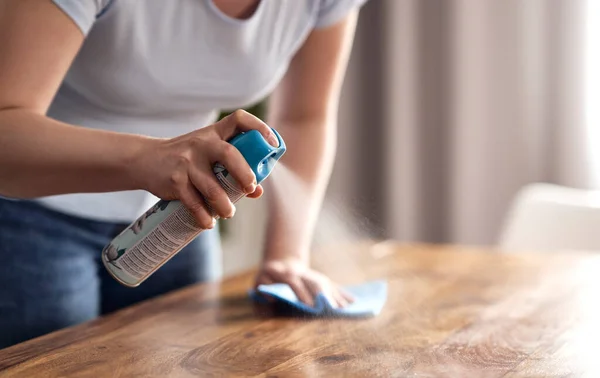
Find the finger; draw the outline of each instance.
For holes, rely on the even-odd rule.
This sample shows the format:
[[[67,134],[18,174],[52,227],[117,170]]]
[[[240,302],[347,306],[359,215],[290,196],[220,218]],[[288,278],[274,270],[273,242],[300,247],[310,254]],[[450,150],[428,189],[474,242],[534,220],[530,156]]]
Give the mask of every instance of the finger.
[[[235,207],[231,202],[225,191],[221,186],[211,171],[202,171],[196,170],[191,172],[190,173],[190,179],[196,188],[204,198],[206,202],[211,208],[215,215],[225,219],[233,217],[235,213]]]
[[[338,308],[343,308],[347,306],[348,306],[349,303],[346,300],[338,291],[334,290],[331,295],[335,303]]]
[[[298,280],[293,280],[287,283],[294,292],[300,301],[310,306],[314,306],[314,297],[302,281]]]
[[[303,279],[304,283],[307,288],[313,297],[315,297],[320,294],[325,294],[325,287],[318,282],[310,279]]]
[[[326,299],[332,306],[337,307],[337,302],[335,298],[330,295],[331,290],[329,285],[324,281],[317,279],[312,279],[308,278],[303,280],[310,293],[313,298],[315,298],[319,295],[323,295]]]
[[[315,297],[319,294],[323,294],[334,308],[339,308],[347,306],[348,302],[341,293],[337,287],[333,286],[327,281],[323,281],[318,279],[312,280],[307,279],[306,284],[311,292]]]
[[[311,291],[315,297],[320,294],[324,296],[329,303],[335,308],[340,308],[342,303],[340,300],[340,296],[328,285],[323,285],[316,282],[312,282],[309,286]]]
[[[192,183],[188,181],[188,185],[180,191],[179,198],[182,203],[190,212],[196,221],[197,225],[202,229],[212,229],[217,221],[209,214],[204,201],[200,194],[192,184]]]
[[[222,120],[215,124],[217,133],[218,133],[222,140],[228,140],[241,131],[246,131],[255,130],[259,131],[264,138],[273,146],[277,147],[279,143],[277,138],[269,126],[257,117],[243,110],[236,110],[236,111],[224,118]]]
[[[338,291],[342,298],[349,304],[354,302],[355,300],[354,296],[342,288],[338,288]]]
[[[252,170],[238,149],[232,145],[226,142],[219,142],[209,153],[209,158],[213,164],[218,162],[224,165],[227,170],[234,178],[239,188],[247,194],[253,193],[257,187],[256,178]]]
[[[255,199],[260,197],[263,195],[264,191],[263,187],[260,185],[258,185],[253,193],[248,194],[247,197]]]

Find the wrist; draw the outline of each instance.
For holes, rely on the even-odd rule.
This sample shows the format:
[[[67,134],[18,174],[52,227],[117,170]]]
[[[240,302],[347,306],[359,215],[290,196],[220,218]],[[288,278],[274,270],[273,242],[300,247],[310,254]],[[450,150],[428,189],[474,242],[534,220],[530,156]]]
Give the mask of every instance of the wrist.
[[[156,167],[153,161],[158,151],[161,139],[143,136],[133,135],[127,135],[126,148],[123,149],[123,153],[120,157],[118,164],[119,168],[123,174],[130,190],[149,190],[148,177],[152,177],[152,167]]]
[[[310,268],[310,261],[302,257],[294,256],[279,256],[281,257],[266,258],[263,260],[261,266],[266,267],[276,265],[292,266],[304,268]]]
[[[263,262],[278,261],[291,261],[308,265],[310,261],[310,253],[308,248],[290,248],[289,246],[285,246],[281,245],[277,246],[267,243],[267,245],[264,251],[263,258]]]
[[[294,260],[308,264],[310,259],[310,253],[311,239],[307,229],[289,223],[295,221],[287,217],[279,217],[271,215],[267,227],[267,236],[265,240],[263,257],[265,261]],[[296,223],[299,220],[295,219]]]

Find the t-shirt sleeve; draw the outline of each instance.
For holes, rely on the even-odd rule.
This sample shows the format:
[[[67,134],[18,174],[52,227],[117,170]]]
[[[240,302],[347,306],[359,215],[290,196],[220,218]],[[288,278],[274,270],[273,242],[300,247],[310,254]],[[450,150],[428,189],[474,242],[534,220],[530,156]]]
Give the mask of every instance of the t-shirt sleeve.
[[[55,4],[73,20],[83,33],[85,35],[87,35],[98,17],[112,4],[113,0],[53,0]]]
[[[323,28],[332,25],[341,20],[354,9],[362,7],[368,0],[320,0],[320,6],[316,21],[315,28]]]

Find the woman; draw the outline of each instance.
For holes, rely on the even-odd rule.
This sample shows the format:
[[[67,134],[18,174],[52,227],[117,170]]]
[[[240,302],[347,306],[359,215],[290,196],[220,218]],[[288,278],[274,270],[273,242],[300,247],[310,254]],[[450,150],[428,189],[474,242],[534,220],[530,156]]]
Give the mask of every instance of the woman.
[[[201,201],[202,194],[222,218],[233,217],[235,209],[213,177],[211,165],[222,161],[252,199],[264,192],[240,154],[224,141],[239,131],[257,129],[273,144],[277,144],[265,122],[241,110],[216,123],[217,110],[243,108],[271,93],[268,123],[282,133],[288,150],[282,163],[307,183],[308,199],[302,211],[289,216],[277,200],[271,201],[264,258],[256,283],[287,282],[303,302],[310,304],[318,291],[328,294],[339,307],[351,301],[334,283],[308,266],[309,246],[316,217],[332,166],[335,145],[337,102],[353,37],[358,9],[365,0],[7,0],[0,2],[0,195],[7,199],[0,199],[0,348],[64,327],[72,325],[177,288],[218,276],[219,244],[216,230],[206,231],[135,290],[119,286],[102,268],[99,260],[102,247],[160,198],[181,200],[203,228],[211,229],[215,225]]]

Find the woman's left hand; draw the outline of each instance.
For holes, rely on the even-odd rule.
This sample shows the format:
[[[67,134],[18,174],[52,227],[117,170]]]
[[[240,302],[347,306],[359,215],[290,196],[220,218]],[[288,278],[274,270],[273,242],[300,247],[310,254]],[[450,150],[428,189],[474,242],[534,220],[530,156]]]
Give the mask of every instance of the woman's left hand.
[[[353,302],[352,296],[346,292],[326,276],[310,268],[307,263],[299,259],[291,258],[286,259],[270,260],[264,261],[256,278],[255,286],[263,284],[283,283],[288,284],[295,293],[299,300],[310,306],[314,306],[314,298],[319,294],[324,294],[329,299],[331,304],[337,308],[344,307]]]

